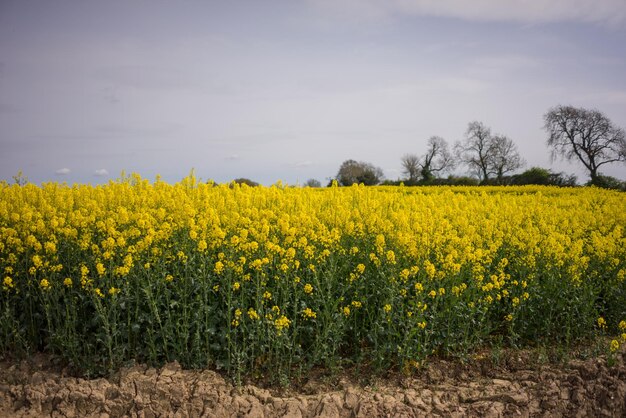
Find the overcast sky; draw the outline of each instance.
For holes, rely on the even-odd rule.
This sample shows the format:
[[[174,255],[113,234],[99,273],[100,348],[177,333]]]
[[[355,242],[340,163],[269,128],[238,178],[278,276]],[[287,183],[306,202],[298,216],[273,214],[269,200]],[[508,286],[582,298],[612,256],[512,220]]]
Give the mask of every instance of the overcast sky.
[[[513,139],[529,166],[540,166],[578,175],[579,181],[588,180],[580,166],[550,161],[542,117],[550,107],[560,104],[600,109],[617,125],[626,128],[626,0],[295,0],[275,1],[125,0],[90,1],[50,0],[0,0],[0,179],[8,180],[21,169],[32,182],[61,181],[97,184],[119,177],[120,171],[136,172],[151,180],[159,173],[168,182],[177,182],[194,167],[199,178],[225,182],[243,176],[267,185],[280,180],[292,184],[314,178],[326,183],[345,159],[368,161],[382,168],[389,179],[401,177],[400,157],[407,153],[423,154],[429,136],[440,135],[451,144],[462,138],[469,122],[476,120]],[[605,166],[603,172],[626,180],[626,165]]]

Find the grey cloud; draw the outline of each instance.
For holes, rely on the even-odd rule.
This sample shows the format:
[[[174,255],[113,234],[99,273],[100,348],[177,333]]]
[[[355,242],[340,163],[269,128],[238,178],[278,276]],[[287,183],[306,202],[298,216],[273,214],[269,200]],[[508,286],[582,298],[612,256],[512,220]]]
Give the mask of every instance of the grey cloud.
[[[13,114],[18,112],[18,110],[16,107],[0,103],[0,114]]]
[[[70,173],[72,171],[68,168],[62,168],[55,171],[56,176],[57,175],[66,175]]]
[[[294,164],[294,166],[300,168],[309,167],[313,165],[313,163],[314,162],[306,160],[308,161],[301,161]]]
[[[109,174],[108,170],[106,169],[98,169],[94,171],[94,176],[100,176],[98,177],[104,176],[108,176]]]
[[[513,21],[525,23],[551,22],[560,21],[598,22],[621,25],[626,24],[626,3],[622,0],[529,0],[523,1],[513,0],[396,0],[309,0],[313,5],[328,12],[358,19],[378,20],[396,15],[415,15],[444,17],[483,21]]]
[[[154,65],[122,65],[103,67],[96,71],[96,76],[101,79],[114,84],[115,86],[135,88],[142,90],[176,90],[192,88],[192,85],[187,81],[186,74],[177,69]]]

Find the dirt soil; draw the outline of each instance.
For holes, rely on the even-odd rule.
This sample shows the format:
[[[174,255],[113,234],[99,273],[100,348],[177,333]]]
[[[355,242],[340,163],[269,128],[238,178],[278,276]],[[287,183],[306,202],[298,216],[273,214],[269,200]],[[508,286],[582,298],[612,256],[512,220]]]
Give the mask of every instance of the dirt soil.
[[[235,387],[221,375],[213,371],[184,370],[175,362],[158,369],[138,365],[122,369],[112,377],[88,380],[69,376],[65,371],[50,365],[49,357],[37,356],[27,361],[0,362],[0,416],[21,417],[162,417],[371,417],[474,416],[479,417],[516,416],[565,416],[626,417],[626,352],[617,353],[615,364],[608,368],[606,359],[573,360],[559,364],[536,361],[527,353],[518,351],[508,354],[495,364],[491,355],[479,356],[468,362],[436,360],[410,377],[400,375],[390,379],[373,379],[355,373],[329,378],[317,377],[289,390],[270,390],[251,385]]]

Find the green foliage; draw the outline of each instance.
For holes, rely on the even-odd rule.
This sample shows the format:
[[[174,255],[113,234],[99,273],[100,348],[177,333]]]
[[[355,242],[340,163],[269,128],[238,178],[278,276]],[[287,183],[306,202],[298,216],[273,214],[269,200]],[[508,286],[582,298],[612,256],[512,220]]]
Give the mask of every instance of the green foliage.
[[[346,160],[341,165],[337,174],[337,180],[340,186],[350,186],[354,184],[363,184],[367,186],[376,185],[380,183],[383,179],[383,174],[382,169],[366,162],[358,162],[354,160]]]
[[[602,175],[598,175],[587,183],[588,186],[594,186],[603,188],[608,189],[612,189],[622,191],[626,191],[626,181],[622,181],[614,177]]]
[[[236,178],[238,179],[234,179],[231,184],[237,184],[241,185],[244,184],[248,186],[253,187],[259,186],[259,183],[258,183],[247,178]]]
[[[554,173],[549,170],[539,167],[532,167],[524,172],[510,177],[510,184],[517,185],[543,185],[566,186],[576,186],[576,177],[572,175],[569,176],[563,173]]]

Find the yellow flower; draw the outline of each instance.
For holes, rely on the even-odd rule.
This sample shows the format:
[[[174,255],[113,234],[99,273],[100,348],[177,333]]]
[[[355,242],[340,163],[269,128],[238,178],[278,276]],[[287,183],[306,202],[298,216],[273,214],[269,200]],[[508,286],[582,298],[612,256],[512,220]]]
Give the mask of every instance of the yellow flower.
[[[68,277],[64,279],[63,284],[67,287],[72,287],[73,283],[71,278]]]
[[[427,325],[426,321],[423,321],[417,324],[419,328],[424,329],[425,329]]]
[[[257,320],[260,318],[257,312],[253,308],[249,308],[247,312],[248,317],[252,320]]]
[[[352,300],[351,305],[356,308],[360,308],[362,307],[362,303],[359,301],[353,301]]]
[[[104,295],[101,290],[100,288],[96,288],[95,290],[94,288],[94,293],[98,296],[102,298],[104,297]]]
[[[313,291],[313,286],[307,283],[307,284],[304,285],[304,293],[309,294],[311,294]]]
[[[40,256],[39,255],[35,255],[32,257],[32,261],[35,268],[40,268],[43,264],[43,263]]]
[[[626,330],[626,321],[624,320],[623,320],[618,324],[618,328],[621,330]]]
[[[392,306],[389,304],[385,304],[383,308],[385,312],[389,313],[392,309]]]
[[[604,318],[603,317],[599,317],[597,320],[597,324],[599,328],[604,329],[606,328],[606,322]]]
[[[96,270],[99,276],[103,276],[105,274],[106,270],[106,269],[102,263],[97,263],[96,266]]]
[[[309,319],[310,318],[316,318],[316,313],[309,308],[307,308],[303,310],[302,314],[305,318]]]
[[[233,290],[236,291],[240,289],[240,283],[238,282],[234,282],[233,286]]]
[[[291,322],[286,316],[282,315],[281,316],[277,318],[274,322],[275,327],[279,333],[284,329],[289,328]]]
[[[350,307],[348,306],[344,306],[346,307],[343,307],[342,311],[343,313],[346,317],[349,316],[351,311],[350,312]]]
[[[513,315],[511,314],[509,314],[505,316],[505,320],[509,322],[511,322],[513,319]]]
[[[221,261],[217,261],[215,264],[214,269],[215,273],[219,275],[220,274],[222,273],[224,269],[224,265]]]
[[[263,298],[266,300],[270,300],[272,299],[272,295],[269,291],[265,291],[263,294]]]
[[[263,265],[263,263],[261,259],[255,259],[250,263],[250,267],[255,270],[261,270]]]
[[[51,254],[55,254],[57,251],[56,244],[53,242],[52,242],[49,241],[44,244],[44,248],[46,252],[47,253]]]
[[[171,274],[168,274],[167,276],[166,274],[165,281],[169,283],[170,282],[172,282],[174,278],[173,277]]]
[[[48,290],[50,286],[50,282],[46,279],[45,278],[41,280],[39,284],[40,286],[43,290]]]
[[[111,287],[108,292],[109,294],[109,295],[113,296],[119,293],[120,291],[120,289],[119,288]]]
[[[433,298],[435,298],[437,294],[438,293],[434,290],[431,290],[428,295]]]
[[[613,339],[610,344],[610,351],[613,352],[617,351],[619,349],[620,345],[619,341],[615,339]]]
[[[7,288],[13,288],[14,286],[13,280],[11,277],[7,276],[6,276],[3,281],[3,285]]]

